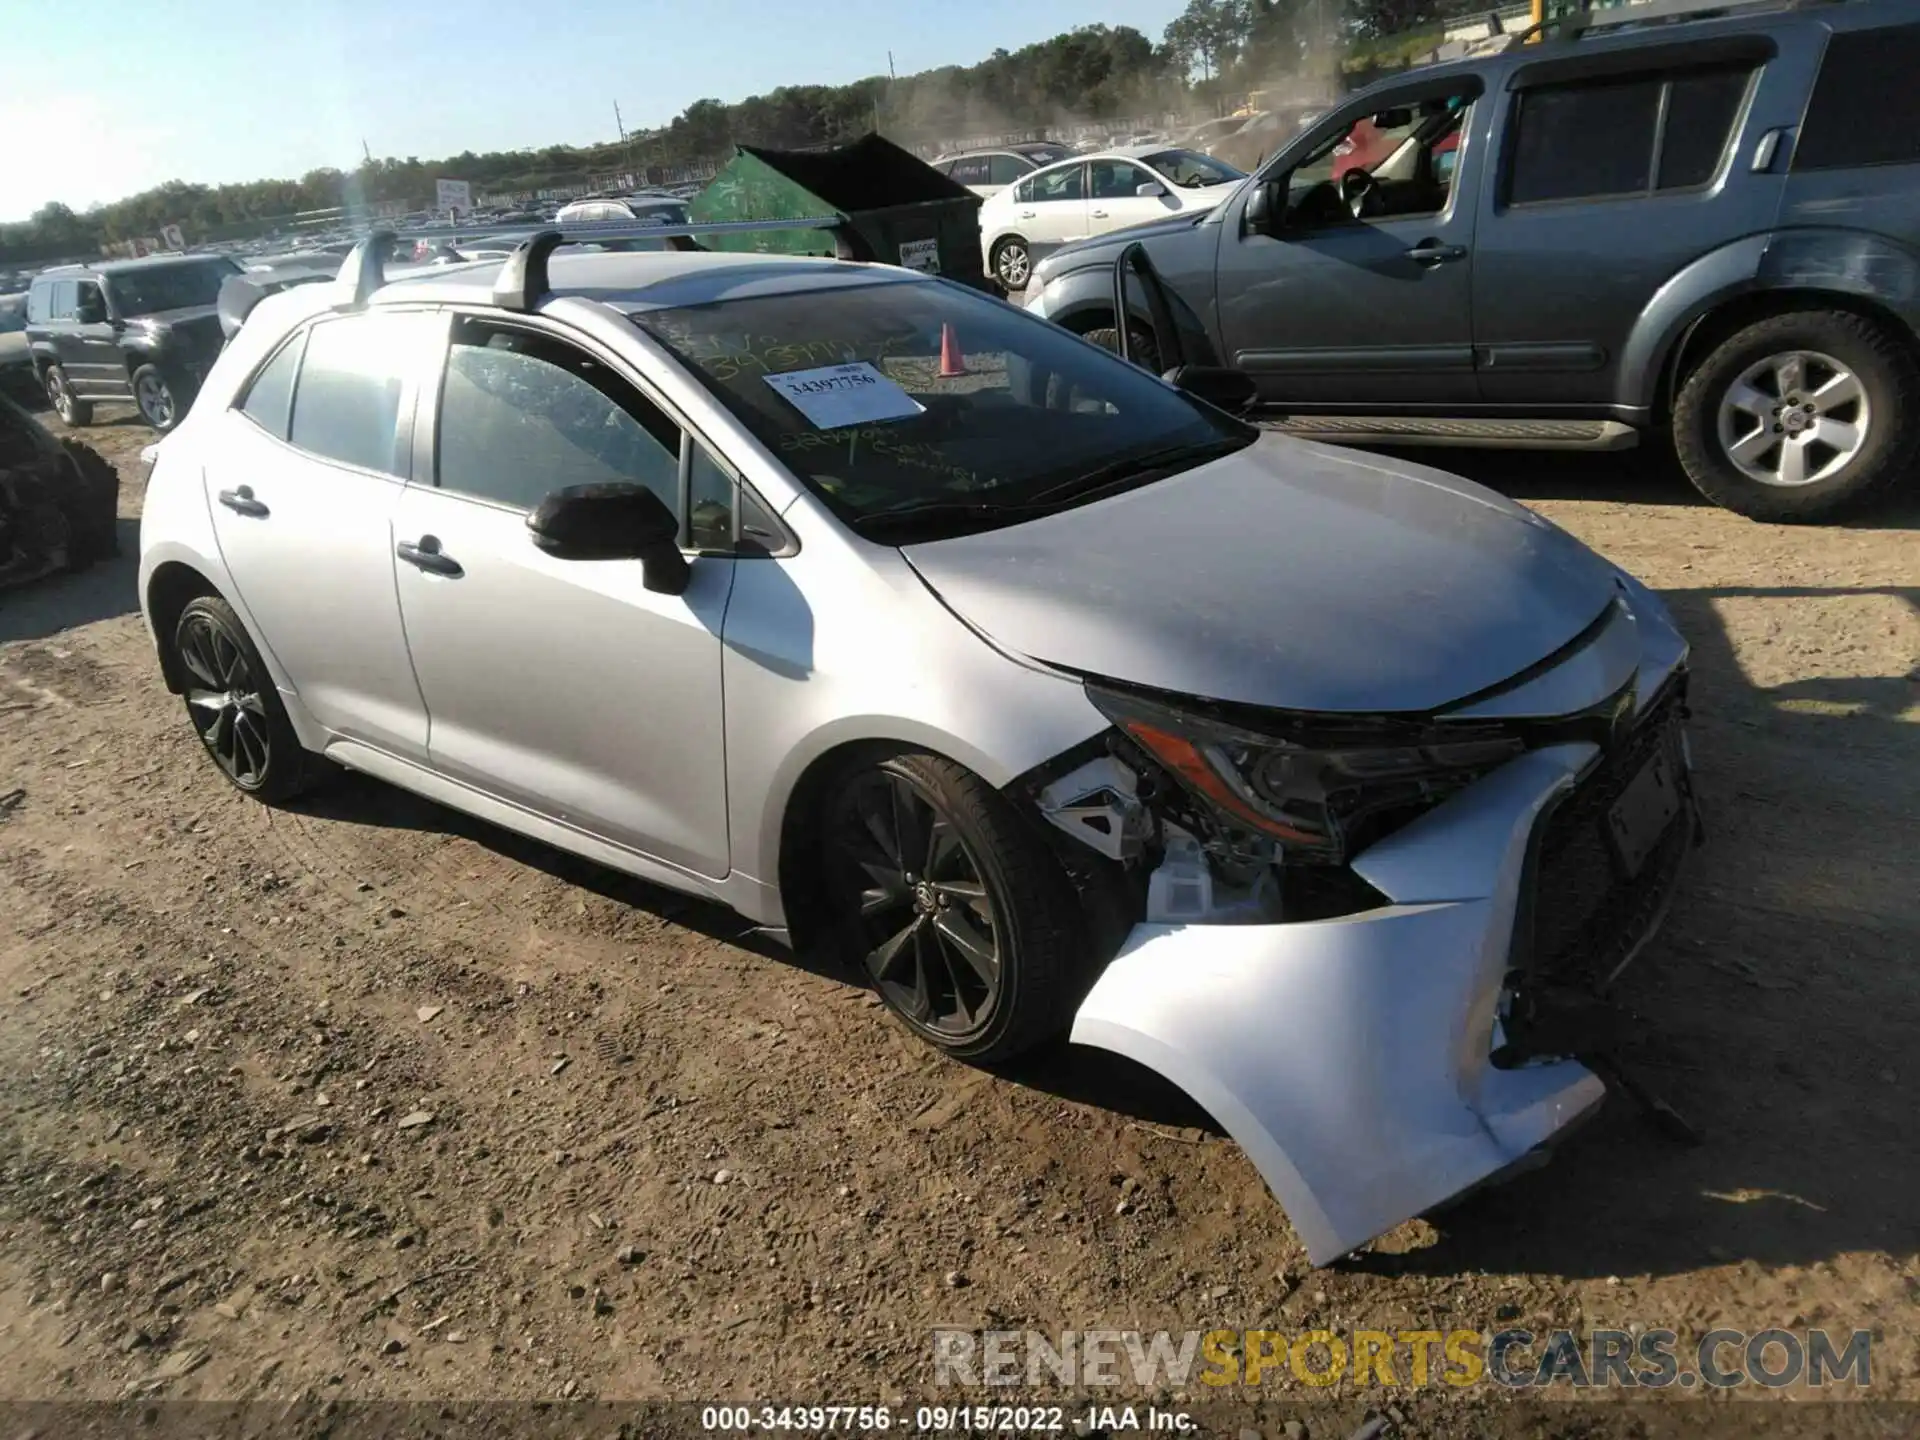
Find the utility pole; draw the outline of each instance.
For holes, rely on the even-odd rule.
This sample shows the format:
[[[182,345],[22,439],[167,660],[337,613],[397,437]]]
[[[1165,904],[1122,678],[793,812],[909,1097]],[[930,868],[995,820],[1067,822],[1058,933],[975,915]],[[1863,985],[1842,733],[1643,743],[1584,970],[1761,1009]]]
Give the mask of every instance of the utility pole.
[[[371,165],[372,159],[370,148],[367,141],[363,137],[363,156],[366,163]]]

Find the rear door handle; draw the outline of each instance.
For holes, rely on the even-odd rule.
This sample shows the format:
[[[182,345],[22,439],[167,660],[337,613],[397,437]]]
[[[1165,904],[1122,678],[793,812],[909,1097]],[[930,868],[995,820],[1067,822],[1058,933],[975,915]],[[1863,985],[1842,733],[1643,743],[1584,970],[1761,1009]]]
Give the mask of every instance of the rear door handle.
[[[270,514],[269,507],[256,499],[250,486],[242,485],[235,489],[219,491],[217,498],[222,505],[238,514],[255,518],[265,518]]]
[[[1108,212],[1101,210],[1093,210],[1090,217],[1103,219],[1108,218]]]
[[[1433,239],[1428,239],[1407,250],[1404,256],[1417,264],[1436,265],[1465,258],[1468,252],[1464,246],[1443,243]]]
[[[1035,218],[1037,211],[1030,209],[1020,210],[1020,218],[1027,219]]]
[[[395,550],[400,559],[426,572],[453,578],[463,575],[463,568],[451,557],[443,553],[436,537],[427,534],[417,542],[400,542]]]

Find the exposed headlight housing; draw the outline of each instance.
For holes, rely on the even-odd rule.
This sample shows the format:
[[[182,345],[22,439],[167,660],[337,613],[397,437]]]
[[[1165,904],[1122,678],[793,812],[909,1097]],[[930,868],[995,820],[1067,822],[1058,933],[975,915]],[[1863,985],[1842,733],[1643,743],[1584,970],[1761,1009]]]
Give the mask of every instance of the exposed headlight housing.
[[[1440,725],[1392,717],[1275,716],[1271,726],[1244,723],[1170,703],[1088,684],[1088,697],[1117,727],[1219,821],[1274,841],[1288,859],[1337,864],[1384,832],[1379,821],[1413,817],[1524,750],[1522,738],[1487,725]]]

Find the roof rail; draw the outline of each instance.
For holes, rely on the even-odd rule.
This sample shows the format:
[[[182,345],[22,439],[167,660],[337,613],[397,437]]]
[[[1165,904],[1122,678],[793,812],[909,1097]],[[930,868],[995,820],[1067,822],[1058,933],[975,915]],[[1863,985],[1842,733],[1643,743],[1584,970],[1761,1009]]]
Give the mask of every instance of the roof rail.
[[[1590,34],[1606,33],[1639,26],[1710,19],[1753,12],[1784,12],[1847,2],[1843,0],[1629,0],[1625,3],[1596,8],[1590,2],[1506,37],[1502,50],[1512,50],[1537,38],[1573,41]]]
[[[822,231],[834,237],[836,258],[871,262],[875,254],[842,215],[665,226],[631,221],[604,221],[537,227],[435,226],[401,232],[376,230],[352,250],[340,272],[340,283],[348,291],[341,307],[360,309],[385,280],[384,259],[394,243],[400,240],[449,240],[514,242],[515,249],[504,264],[494,286],[494,301],[506,309],[533,311],[549,291],[547,263],[553,252],[563,245],[641,239],[666,240],[683,250],[702,250],[699,238],[781,231]]]

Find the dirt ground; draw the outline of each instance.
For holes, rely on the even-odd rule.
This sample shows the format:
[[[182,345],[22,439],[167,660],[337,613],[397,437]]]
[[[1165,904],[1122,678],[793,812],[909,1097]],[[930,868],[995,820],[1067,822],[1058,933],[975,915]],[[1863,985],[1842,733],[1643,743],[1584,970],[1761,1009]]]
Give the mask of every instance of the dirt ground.
[[[1872,1394],[1920,1400],[1920,1057],[1920,494],[1852,528],[1768,529],[1705,506],[1653,459],[1440,456],[1540,509],[1659,588],[1696,645],[1694,744],[1711,836],[1630,989],[1649,1026],[1633,1057],[1646,1080],[1705,1130],[1704,1146],[1675,1145],[1617,1100],[1547,1166],[1315,1272],[1247,1159],[1176,1096],[1110,1058],[1069,1049],[1001,1076],[945,1061],[905,1036],[861,987],[744,943],[732,918],[351,776],[295,810],[265,810],[226,789],[160,685],[132,592],[145,429],[110,412],[84,435],[120,465],[125,558],[0,602],[0,1398],[721,1398],[858,1403],[927,1393],[932,1327],[1295,1330],[1825,1326],[1873,1331]],[[1398,1395],[1405,1434],[1478,1433],[1484,1390]]]

